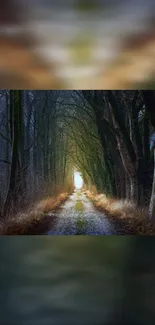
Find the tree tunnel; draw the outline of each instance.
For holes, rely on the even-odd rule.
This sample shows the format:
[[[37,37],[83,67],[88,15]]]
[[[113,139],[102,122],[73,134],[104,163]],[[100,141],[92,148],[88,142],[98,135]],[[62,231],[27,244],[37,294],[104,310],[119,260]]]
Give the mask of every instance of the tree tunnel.
[[[0,117],[0,184],[4,184],[0,189],[0,195],[1,209],[7,214],[8,207],[23,205],[37,197],[48,196],[58,192],[71,191],[75,188],[82,188],[83,184],[88,188],[96,187],[97,192],[120,198],[126,198],[139,204],[143,203],[148,206],[151,198],[153,177],[154,163],[154,129],[151,123],[151,109],[149,103],[149,96],[154,96],[154,92],[148,93],[146,104],[146,94],[141,91],[49,91],[25,90],[2,90],[0,100],[1,104]]]

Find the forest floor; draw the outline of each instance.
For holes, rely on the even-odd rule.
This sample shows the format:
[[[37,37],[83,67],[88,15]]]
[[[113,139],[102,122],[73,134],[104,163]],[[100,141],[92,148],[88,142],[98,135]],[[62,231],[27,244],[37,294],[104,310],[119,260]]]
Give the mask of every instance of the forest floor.
[[[51,229],[51,230],[46,233],[49,235],[113,235],[118,233],[111,221],[109,221],[105,213],[98,211],[94,206],[90,199],[86,197],[84,193],[77,189],[60,208],[57,214],[57,220],[53,228],[53,223]]]

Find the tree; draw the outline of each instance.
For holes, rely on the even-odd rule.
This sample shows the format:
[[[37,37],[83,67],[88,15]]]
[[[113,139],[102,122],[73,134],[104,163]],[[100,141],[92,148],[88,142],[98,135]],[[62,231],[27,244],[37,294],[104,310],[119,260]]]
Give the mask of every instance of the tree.
[[[10,90],[10,128],[12,147],[12,152],[11,157],[12,155],[11,168],[9,182],[7,194],[4,204],[3,210],[3,214],[4,216],[10,211],[10,207],[13,204],[18,206],[18,201],[19,197],[18,196],[20,188],[21,183],[20,185],[21,179],[20,180],[21,158],[21,151],[22,128],[23,123],[22,118],[21,92],[21,91]]]
[[[155,92],[150,90],[145,90],[147,91],[142,91],[145,103],[146,108],[148,111],[150,118],[152,124],[155,129]]]
[[[144,99],[145,103],[145,106],[147,110],[150,117],[151,122],[153,127],[155,128],[155,96],[154,91],[151,91],[147,90],[142,92],[143,94]],[[155,147],[153,144],[153,151],[154,167],[154,171],[152,187],[151,199],[150,200],[149,212],[150,220],[151,218],[154,222],[155,216]]]

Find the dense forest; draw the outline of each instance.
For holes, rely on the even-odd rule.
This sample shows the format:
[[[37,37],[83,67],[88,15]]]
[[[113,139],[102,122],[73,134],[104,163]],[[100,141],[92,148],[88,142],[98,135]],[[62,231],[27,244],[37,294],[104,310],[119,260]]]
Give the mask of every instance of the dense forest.
[[[85,189],[95,188],[98,193],[104,193],[109,196],[132,201],[139,205],[146,205],[151,219],[155,216],[155,169],[154,165],[155,147],[155,91],[74,91],[0,90],[0,203],[1,217],[6,218],[11,212],[15,213],[36,200],[63,192],[72,192],[74,187],[73,180],[75,170],[80,172],[84,181]]]

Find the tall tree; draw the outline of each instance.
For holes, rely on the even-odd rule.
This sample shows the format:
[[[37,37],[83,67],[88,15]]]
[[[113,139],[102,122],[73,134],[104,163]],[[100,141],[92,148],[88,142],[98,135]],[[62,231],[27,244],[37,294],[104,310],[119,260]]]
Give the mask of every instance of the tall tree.
[[[23,123],[22,118],[21,92],[22,91],[10,90],[10,128],[11,132],[12,150],[11,157],[12,155],[11,164],[10,175],[7,194],[4,204],[3,210],[3,214],[5,215],[9,212],[12,205],[13,204],[18,206],[19,192],[21,179],[20,179],[21,157],[20,153],[21,145],[20,141],[21,141],[22,127]]]

